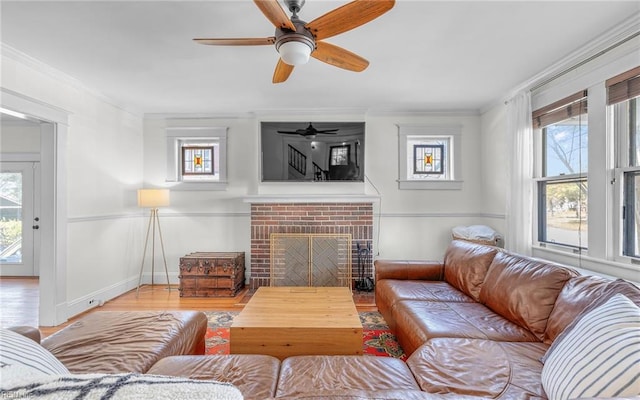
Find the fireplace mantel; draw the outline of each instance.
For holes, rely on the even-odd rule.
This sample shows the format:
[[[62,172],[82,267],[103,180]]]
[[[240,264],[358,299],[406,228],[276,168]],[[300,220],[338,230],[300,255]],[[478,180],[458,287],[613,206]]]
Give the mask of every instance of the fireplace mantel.
[[[243,200],[246,203],[328,203],[375,203],[379,202],[380,198],[379,196],[366,195],[332,195],[334,194],[319,195],[315,194],[311,195],[295,195],[252,195],[244,197]]]

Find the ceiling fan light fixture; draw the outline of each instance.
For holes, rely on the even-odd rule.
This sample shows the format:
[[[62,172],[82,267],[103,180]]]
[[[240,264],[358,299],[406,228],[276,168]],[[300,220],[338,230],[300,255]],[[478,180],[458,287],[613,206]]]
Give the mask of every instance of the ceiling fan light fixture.
[[[297,66],[305,64],[308,62],[313,48],[307,41],[302,41],[292,40],[280,43],[278,47],[278,51],[283,62],[292,66]]]

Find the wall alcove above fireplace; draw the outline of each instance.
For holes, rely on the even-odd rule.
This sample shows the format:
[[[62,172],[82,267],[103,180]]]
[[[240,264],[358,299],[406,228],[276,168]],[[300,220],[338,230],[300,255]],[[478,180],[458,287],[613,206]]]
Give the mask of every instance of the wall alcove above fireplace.
[[[262,182],[304,182],[353,181],[364,182],[365,144],[365,122],[261,122],[261,174]]]

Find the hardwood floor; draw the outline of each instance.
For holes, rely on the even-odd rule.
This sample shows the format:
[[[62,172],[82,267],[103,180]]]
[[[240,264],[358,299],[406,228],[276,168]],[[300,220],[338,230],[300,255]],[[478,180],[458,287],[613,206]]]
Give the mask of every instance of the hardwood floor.
[[[38,326],[39,298],[39,283],[38,278],[22,278],[2,277],[0,280],[0,327],[24,325],[33,326]]]
[[[210,297],[206,298],[180,297],[177,285],[168,290],[166,285],[142,285],[137,297],[135,289],[94,308],[72,318],[64,324],[54,327],[40,327],[41,333],[45,337],[63,328],[83,316],[96,311],[168,310],[199,310],[203,311],[220,310],[242,310],[251,295],[247,288],[234,297]],[[0,281],[0,327],[21,325],[38,326],[39,289],[38,278],[8,278],[2,277]],[[358,311],[373,311],[378,310],[373,303],[373,293],[354,293],[354,300]]]

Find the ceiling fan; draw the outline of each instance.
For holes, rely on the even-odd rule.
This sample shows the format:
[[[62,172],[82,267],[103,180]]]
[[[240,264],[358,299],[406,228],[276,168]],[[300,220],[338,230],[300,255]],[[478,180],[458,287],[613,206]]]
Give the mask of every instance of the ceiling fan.
[[[312,126],[311,122],[308,127],[304,129],[298,129],[294,131],[282,131],[278,130],[277,133],[288,134],[296,134],[300,135],[304,137],[314,137],[318,134],[335,134],[340,129],[333,129],[319,130]]]
[[[348,31],[369,22],[385,13],[394,6],[396,0],[355,0],[331,11],[319,17],[308,23],[299,19],[297,15],[306,0],[284,0],[292,16],[289,18],[277,0],[254,0],[255,4],[275,27],[275,36],[260,38],[198,38],[194,39],[197,43],[209,45],[234,46],[269,45],[274,44],[280,56],[273,75],[273,83],[280,83],[286,81],[292,72],[295,66],[305,64],[310,56],[328,64],[348,70],[358,72],[363,71],[370,64],[367,60],[347,50],[322,40]]]

